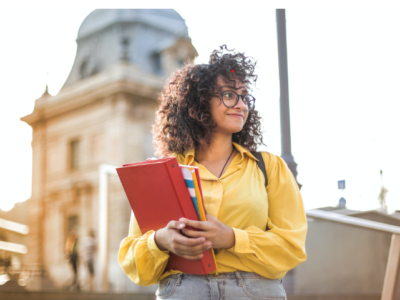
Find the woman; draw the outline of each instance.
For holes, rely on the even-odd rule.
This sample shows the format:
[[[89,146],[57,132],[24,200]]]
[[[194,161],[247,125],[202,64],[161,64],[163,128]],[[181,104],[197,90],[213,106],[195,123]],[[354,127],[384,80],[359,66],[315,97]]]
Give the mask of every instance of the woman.
[[[88,269],[89,273],[89,290],[93,292],[94,286],[94,255],[97,250],[96,242],[95,237],[95,233],[93,229],[89,229],[88,234],[88,235],[83,241],[83,248],[82,246],[84,253],[83,258]]]
[[[160,96],[160,106],[156,114],[156,121],[153,132],[157,155],[162,157],[175,155],[180,164],[191,165],[199,168],[208,221],[202,222],[185,219],[173,220],[163,229],[142,233],[134,217],[131,219],[129,236],[121,242],[119,254],[119,263],[130,279],[138,285],[160,284],[156,294],[159,299],[286,299],[281,278],[290,270],[306,260],[304,245],[307,227],[302,200],[297,184],[286,164],[281,158],[267,152],[261,152],[266,166],[268,184],[265,189],[265,179],[257,164],[256,158],[251,154],[262,141],[260,117],[254,106],[255,99],[249,94],[250,85],[256,82],[257,77],[254,73],[255,63],[240,53],[224,53],[225,47],[220,50],[211,54],[209,64],[186,66],[176,72]],[[183,274],[178,271],[165,269],[171,252],[188,259],[201,259],[203,252],[210,248],[219,249],[216,257],[218,273],[204,276]],[[203,231],[187,230],[186,226],[198,228]]]
[[[78,236],[77,232],[73,230],[69,233],[65,247],[66,258],[69,259],[69,263],[71,264],[73,271],[74,274],[73,281],[70,286],[70,288],[73,288],[75,284],[77,288],[79,291],[80,287],[78,281],[78,273],[77,275],[78,267],[78,253],[77,248]]]

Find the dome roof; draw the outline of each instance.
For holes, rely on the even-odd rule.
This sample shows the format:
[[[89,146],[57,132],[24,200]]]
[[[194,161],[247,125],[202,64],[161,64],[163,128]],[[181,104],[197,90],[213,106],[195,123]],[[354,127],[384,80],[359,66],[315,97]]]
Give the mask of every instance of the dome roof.
[[[175,63],[194,58],[197,54],[188,35],[188,29],[183,18],[174,9],[98,9],[90,13],[83,22],[78,32],[77,43],[77,50],[74,64],[66,81],[64,87],[102,72],[119,62],[124,62],[134,65],[143,72],[151,73],[160,76],[171,69]],[[180,51],[173,51],[169,54],[163,54],[179,42]]]
[[[97,32],[116,23],[128,23],[135,22],[144,23],[170,32],[183,37],[188,37],[188,30],[184,20],[175,10],[171,9],[96,9],[87,16],[81,25],[78,34],[78,40],[95,32]]]

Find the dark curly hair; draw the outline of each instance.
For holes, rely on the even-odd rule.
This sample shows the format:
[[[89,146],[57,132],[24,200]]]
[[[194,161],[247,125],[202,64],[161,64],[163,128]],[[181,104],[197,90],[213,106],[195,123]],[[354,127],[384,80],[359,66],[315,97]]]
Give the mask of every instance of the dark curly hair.
[[[211,144],[213,128],[216,126],[212,120],[210,109],[210,100],[215,92],[218,76],[222,76],[227,81],[238,79],[250,89],[250,85],[257,82],[257,75],[253,74],[257,62],[241,53],[235,53],[224,45],[218,50],[214,50],[211,55],[208,64],[193,65],[189,64],[178,70],[172,75],[170,82],[166,84],[159,97],[160,105],[156,113],[156,119],[153,128],[153,140],[156,150],[156,154],[161,157],[169,156],[173,153],[181,153],[192,148],[203,149]],[[261,118],[257,110],[250,110],[247,120],[242,130],[232,135],[233,142],[237,143],[252,151],[256,150],[258,144],[263,144],[261,129]]]

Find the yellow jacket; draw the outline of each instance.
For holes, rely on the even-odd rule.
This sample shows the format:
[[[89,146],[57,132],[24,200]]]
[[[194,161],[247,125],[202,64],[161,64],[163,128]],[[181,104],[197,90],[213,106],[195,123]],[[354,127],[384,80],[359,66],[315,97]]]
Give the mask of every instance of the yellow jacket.
[[[200,176],[205,206],[208,214],[218,218],[221,222],[233,228],[235,236],[235,246],[230,249],[220,249],[216,257],[218,273],[240,271],[253,272],[270,279],[278,279],[283,277],[287,272],[306,260],[305,245],[307,226],[306,218],[301,195],[294,177],[283,160],[279,157],[267,152],[262,152],[268,179],[268,185],[265,190],[264,177],[256,162],[256,158],[245,148],[233,142],[239,153],[235,157],[221,178],[217,178],[203,166],[194,162],[194,149],[175,155],[180,164],[199,166]],[[169,256],[169,251],[160,251],[154,241],[154,230],[142,233],[134,216],[132,215],[128,236],[121,243],[118,257],[120,265],[129,278],[135,283],[142,286],[154,284],[171,274],[181,273],[175,270],[165,270]]]

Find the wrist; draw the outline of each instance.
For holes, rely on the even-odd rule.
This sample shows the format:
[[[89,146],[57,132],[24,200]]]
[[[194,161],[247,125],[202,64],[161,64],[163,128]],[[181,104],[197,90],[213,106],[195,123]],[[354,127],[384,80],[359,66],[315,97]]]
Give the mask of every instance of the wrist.
[[[226,238],[225,247],[223,248],[228,249],[229,249],[235,246],[235,236],[234,231],[231,227],[227,226],[226,227],[226,231],[224,235]]]
[[[154,236],[154,240],[156,244],[159,249],[159,250],[163,251],[167,251],[168,250],[166,246],[165,248],[164,235],[164,229],[166,228],[163,228],[156,231]]]

